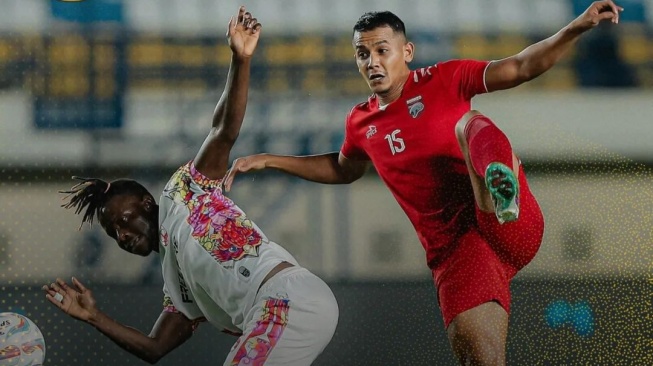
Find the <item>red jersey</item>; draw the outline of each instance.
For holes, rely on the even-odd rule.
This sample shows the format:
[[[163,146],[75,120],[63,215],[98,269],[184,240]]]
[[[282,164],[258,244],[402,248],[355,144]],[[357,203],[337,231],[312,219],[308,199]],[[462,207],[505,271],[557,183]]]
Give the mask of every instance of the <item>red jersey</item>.
[[[347,117],[344,143],[340,152],[349,159],[371,161],[381,178],[390,190],[411,221],[426,252],[429,266],[435,265],[452,246],[452,242],[466,231],[470,225],[475,225],[475,200],[467,168],[455,134],[455,124],[471,107],[471,98],[475,95],[487,92],[484,79],[488,61],[453,60],[412,71],[404,85],[401,97],[383,108],[380,108],[378,99],[374,94],[365,102],[354,107]]]

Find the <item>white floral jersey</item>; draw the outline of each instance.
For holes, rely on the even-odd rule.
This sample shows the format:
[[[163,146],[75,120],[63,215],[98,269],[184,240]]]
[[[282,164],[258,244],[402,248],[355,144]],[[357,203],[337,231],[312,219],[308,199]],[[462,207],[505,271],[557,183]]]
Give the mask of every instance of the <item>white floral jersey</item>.
[[[159,210],[160,236],[160,254],[164,283],[164,307],[165,311],[180,312],[195,322],[206,320],[225,332],[238,333],[242,331],[246,314],[253,305],[257,291],[263,279],[275,266],[284,261],[298,265],[293,256],[280,246],[270,241],[233,201],[223,195],[219,180],[210,180],[195,169],[194,164],[190,162],[177,170],[165,187],[160,199]]]

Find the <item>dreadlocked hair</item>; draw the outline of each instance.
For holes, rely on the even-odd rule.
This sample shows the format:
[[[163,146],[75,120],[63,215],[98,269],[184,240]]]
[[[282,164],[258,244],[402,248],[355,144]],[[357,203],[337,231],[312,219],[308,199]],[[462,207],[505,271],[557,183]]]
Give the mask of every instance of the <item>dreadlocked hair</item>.
[[[136,181],[128,179],[120,179],[109,182],[96,178],[85,178],[73,176],[72,179],[82,181],[75,185],[70,190],[58,192],[67,195],[62,199],[69,201],[61,205],[61,206],[67,209],[75,208],[75,214],[80,214],[83,210],[84,212],[80,228],[86,221],[91,227],[95,218],[99,219],[102,208],[114,196],[122,194],[130,194],[142,197],[146,195],[150,195],[146,188]]]

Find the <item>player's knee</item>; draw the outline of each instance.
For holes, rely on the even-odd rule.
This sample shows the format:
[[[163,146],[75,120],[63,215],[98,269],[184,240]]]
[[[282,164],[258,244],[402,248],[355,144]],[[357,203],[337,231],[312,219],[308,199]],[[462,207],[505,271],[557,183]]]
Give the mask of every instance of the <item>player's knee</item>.
[[[479,365],[496,366],[505,364],[505,346],[499,342],[488,339],[486,339],[478,345],[472,350],[473,354],[471,355],[472,365]]]
[[[505,344],[496,337],[481,336],[483,337],[473,336],[475,337],[469,337],[456,345],[455,346],[455,353],[461,365],[493,366],[505,365]]]
[[[456,123],[455,128],[455,133],[459,143],[463,143],[466,140],[465,135],[465,130],[468,120],[468,119],[463,118]]]
[[[467,127],[468,123],[473,117],[482,114],[475,110],[470,110],[469,112],[465,113],[455,125],[455,133],[459,141],[466,141],[465,131]]]
[[[454,352],[462,365],[503,365],[505,361],[505,351],[507,328],[507,315],[497,303],[489,302],[458,315],[449,326],[448,335]]]

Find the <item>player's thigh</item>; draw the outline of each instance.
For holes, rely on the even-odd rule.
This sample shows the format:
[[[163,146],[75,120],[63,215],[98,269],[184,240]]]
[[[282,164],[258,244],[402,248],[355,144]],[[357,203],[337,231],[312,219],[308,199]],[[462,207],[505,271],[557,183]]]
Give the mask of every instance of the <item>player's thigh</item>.
[[[337,302],[329,287],[319,278],[303,268],[292,268],[289,272],[281,271],[279,278],[274,277],[261,288],[255,305],[250,312],[244,333],[238,340],[225,361],[225,365],[285,365],[290,366],[310,365],[331,341],[337,324],[339,314]]]
[[[499,304],[509,313],[510,307],[510,292],[509,285],[512,272],[510,268],[500,260],[495,252],[477,230],[472,228],[457,240],[455,249],[448,256],[438,267],[432,270],[438,293],[439,306],[447,329],[454,318],[467,311],[488,302],[495,302]]]
[[[507,334],[508,324],[508,314],[502,306],[495,301],[490,301],[465,311],[454,318],[447,330],[449,334],[460,334],[466,337],[471,337],[475,334],[488,337],[496,337],[505,339]]]

